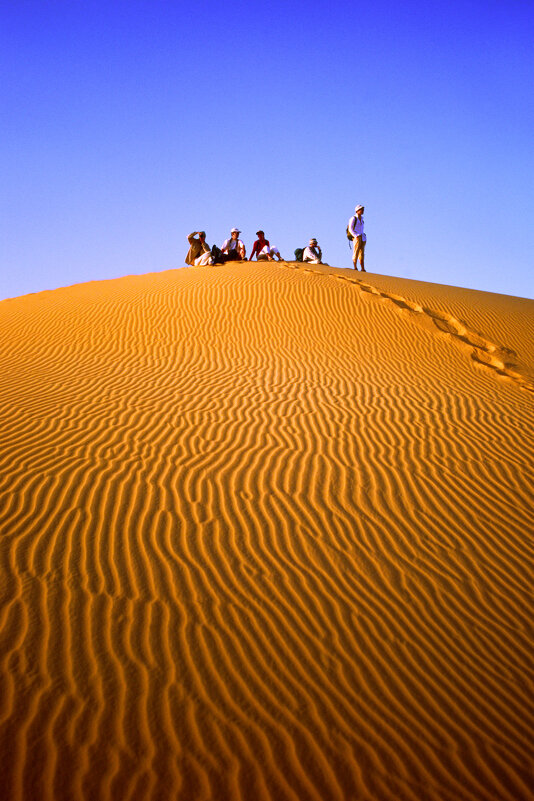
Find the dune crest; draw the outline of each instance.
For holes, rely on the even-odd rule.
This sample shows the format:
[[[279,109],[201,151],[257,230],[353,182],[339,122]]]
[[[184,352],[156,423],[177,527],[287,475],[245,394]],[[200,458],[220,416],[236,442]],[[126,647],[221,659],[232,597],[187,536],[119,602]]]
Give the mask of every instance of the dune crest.
[[[82,285],[1,302],[0,383],[0,554],[2,566],[0,633],[0,744],[2,787],[12,801],[159,799],[434,801],[533,800],[532,586],[534,498],[534,301],[324,267],[246,263],[206,269],[193,268]]]

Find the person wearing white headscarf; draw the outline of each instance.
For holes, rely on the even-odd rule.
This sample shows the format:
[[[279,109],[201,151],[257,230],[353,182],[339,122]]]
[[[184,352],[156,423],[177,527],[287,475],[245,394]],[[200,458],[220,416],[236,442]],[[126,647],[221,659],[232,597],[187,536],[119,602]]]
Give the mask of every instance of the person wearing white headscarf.
[[[309,245],[304,249],[303,254],[302,261],[307,263],[318,264],[322,263],[322,252],[320,247],[318,246],[317,239],[313,238],[309,240]]]

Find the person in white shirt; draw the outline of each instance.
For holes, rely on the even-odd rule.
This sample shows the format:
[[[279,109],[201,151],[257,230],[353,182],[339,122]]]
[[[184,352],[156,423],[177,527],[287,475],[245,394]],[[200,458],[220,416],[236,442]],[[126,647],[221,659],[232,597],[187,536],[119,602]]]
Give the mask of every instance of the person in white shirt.
[[[308,246],[304,249],[303,254],[302,261],[314,264],[318,264],[322,263],[322,252],[320,247],[318,246],[317,239],[311,238]]]
[[[245,260],[246,251],[244,243],[238,238],[241,231],[236,228],[231,228],[231,237],[225,241],[221,249],[223,254],[227,254],[227,260]]]
[[[359,204],[355,209],[355,214],[349,219],[348,230],[353,239],[353,251],[352,258],[355,270],[357,270],[357,262],[360,261],[361,271],[366,271],[364,264],[365,246],[367,237],[364,231],[364,220],[363,218],[364,206]]]

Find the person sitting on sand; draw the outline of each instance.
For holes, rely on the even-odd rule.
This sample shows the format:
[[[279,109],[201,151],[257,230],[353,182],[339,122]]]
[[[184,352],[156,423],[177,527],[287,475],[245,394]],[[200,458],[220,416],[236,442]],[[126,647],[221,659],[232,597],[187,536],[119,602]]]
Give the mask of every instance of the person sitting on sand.
[[[304,250],[303,254],[302,261],[314,264],[318,264],[322,263],[322,253],[321,249],[318,245],[316,237],[309,240],[309,244]]]
[[[196,231],[198,232],[193,232],[188,236],[188,240],[190,247],[185,259],[185,263],[194,266],[205,266],[213,264],[210,249],[205,240],[207,234],[203,231]]]
[[[279,262],[282,260],[279,250],[275,247],[271,247],[269,241],[265,239],[265,234],[261,229],[255,233],[259,237],[254,243],[250,258],[252,262],[254,255],[256,255],[258,261],[265,260],[272,261],[276,256]]]
[[[231,237],[225,241],[221,249],[223,255],[227,256],[226,260],[244,260],[246,255],[245,245],[238,237],[241,232],[238,228],[231,228]]]
[[[348,233],[352,236],[353,244],[353,253],[352,257],[354,269],[357,270],[357,263],[359,258],[361,267],[361,271],[365,271],[364,262],[365,246],[367,237],[364,231],[364,220],[363,218],[364,206],[359,204],[355,209],[355,214],[350,218],[348,226]]]

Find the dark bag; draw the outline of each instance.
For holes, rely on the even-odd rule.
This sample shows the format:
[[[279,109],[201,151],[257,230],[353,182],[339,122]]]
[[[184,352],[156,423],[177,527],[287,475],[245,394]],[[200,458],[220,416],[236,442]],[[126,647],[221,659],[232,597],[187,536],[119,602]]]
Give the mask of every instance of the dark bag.
[[[294,252],[295,258],[297,262],[302,262],[303,258],[304,248],[296,248]]]

